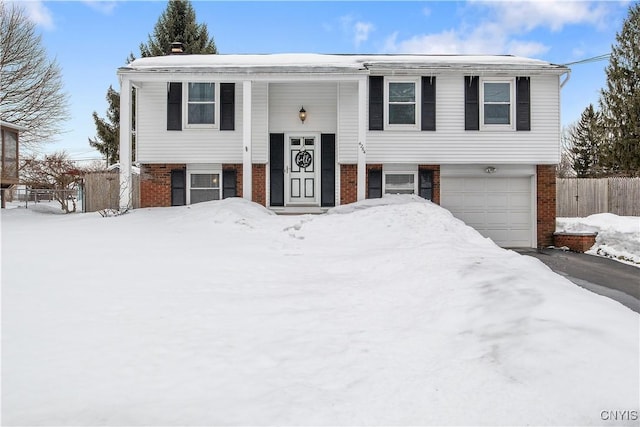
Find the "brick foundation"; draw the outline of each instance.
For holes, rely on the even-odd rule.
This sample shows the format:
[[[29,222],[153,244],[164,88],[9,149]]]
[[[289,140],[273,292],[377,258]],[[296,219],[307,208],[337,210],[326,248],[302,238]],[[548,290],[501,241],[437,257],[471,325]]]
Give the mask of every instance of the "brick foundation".
[[[266,206],[266,164],[252,164],[252,201],[261,205]]]
[[[433,179],[432,198],[432,202],[439,205],[440,203],[440,165],[419,165],[418,170],[428,170],[433,171]]]
[[[554,237],[556,217],[556,180],[555,165],[536,165],[536,172],[537,194],[536,196],[537,206],[537,247],[543,247],[554,245]]]
[[[554,233],[554,246],[559,247],[567,247],[573,251],[582,253],[588,251],[596,242],[597,233]]]
[[[357,164],[340,164],[340,204],[342,205],[352,203],[357,201]]]
[[[143,164],[141,167],[140,192],[140,207],[162,207],[171,206],[171,170],[186,170],[186,164]]]

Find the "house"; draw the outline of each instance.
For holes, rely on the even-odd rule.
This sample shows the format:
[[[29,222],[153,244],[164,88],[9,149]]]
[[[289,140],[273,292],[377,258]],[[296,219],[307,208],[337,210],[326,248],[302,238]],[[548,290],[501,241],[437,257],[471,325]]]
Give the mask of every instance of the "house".
[[[232,55],[173,55],[138,59],[118,70],[121,86],[121,123],[131,123],[121,127],[120,153],[122,190],[121,206],[131,206],[131,174],[132,140],[135,136],[135,157],[141,166],[141,207],[180,205],[234,196],[243,197],[281,213],[320,212],[330,207],[390,193],[414,193],[443,206],[500,245],[508,247],[531,247],[551,245],[555,228],[555,165],[559,162],[560,132],[560,90],[569,77],[568,68],[539,60],[509,56],[420,55],[332,55],[308,54]]]
[[[5,189],[10,187],[19,183],[19,133],[25,129],[24,127],[3,121],[0,121],[0,136],[1,140],[0,155],[0,204],[1,208],[5,208]]]

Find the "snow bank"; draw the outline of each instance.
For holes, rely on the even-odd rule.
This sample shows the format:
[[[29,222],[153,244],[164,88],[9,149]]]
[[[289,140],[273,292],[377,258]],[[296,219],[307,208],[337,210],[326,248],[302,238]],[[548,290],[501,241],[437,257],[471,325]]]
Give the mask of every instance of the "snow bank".
[[[557,218],[556,225],[556,232],[598,232],[595,245],[587,253],[611,258],[634,265],[640,266],[640,217],[630,216],[620,216],[608,213],[602,213],[589,216],[585,218]]]
[[[500,248],[434,204],[405,196],[364,202],[334,209],[330,215],[278,216],[253,203],[235,199],[174,208],[139,209],[118,217],[103,218],[96,214],[56,215],[31,214],[18,208],[2,214],[2,418],[5,425],[602,425],[602,411],[638,411],[639,392],[638,315],[620,304],[577,287],[536,260]],[[635,421],[620,420],[615,424],[634,425]]]

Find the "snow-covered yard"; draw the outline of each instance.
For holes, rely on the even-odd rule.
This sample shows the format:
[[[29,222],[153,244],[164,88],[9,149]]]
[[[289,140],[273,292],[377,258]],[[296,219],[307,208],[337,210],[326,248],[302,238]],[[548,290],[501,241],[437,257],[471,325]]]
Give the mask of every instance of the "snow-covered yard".
[[[257,205],[238,199],[172,208],[140,209],[119,217],[103,218],[96,214],[50,215],[20,208],[2,211],[2,420],[4,425],[428,425],[436,424],[637,425],[640,385],[639,315],[619,304],[585,290],[555,274],[536,259],[499,248],[441,208],[417,198],[397,196],[344,206],[320,216],[277,216]]]
[[[556,218],[556,230],[563,232],[597,232],[596,243],[587,253],[611,258],[640,267],[640,217],[634,216],[619,216],[609,213],[593,214],[585,218]]]

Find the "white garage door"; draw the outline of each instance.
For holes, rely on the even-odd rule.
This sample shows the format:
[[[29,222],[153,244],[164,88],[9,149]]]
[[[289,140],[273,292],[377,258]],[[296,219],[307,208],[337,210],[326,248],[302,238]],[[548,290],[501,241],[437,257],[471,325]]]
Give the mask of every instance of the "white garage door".
[[[443,177],[441,181],[441,205],[449,210],[457,217],[502,247],[532,247],[533,217],[532,211],[531,182],[531,177],[503,177],[499,178]]]

